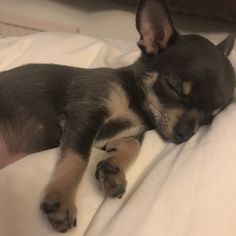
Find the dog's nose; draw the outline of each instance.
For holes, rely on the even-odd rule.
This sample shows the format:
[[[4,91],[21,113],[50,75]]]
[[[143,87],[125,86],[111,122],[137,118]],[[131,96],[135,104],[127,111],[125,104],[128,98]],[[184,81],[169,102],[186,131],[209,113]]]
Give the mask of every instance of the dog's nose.
[[[192,137],[194,133],[195,125],[194,126],[193,122],[180,122],[182,123],[178,123],[175,128],[175,132],[174,136],[175,136],[174,138],[176,143],[179,144],[186,141]]]

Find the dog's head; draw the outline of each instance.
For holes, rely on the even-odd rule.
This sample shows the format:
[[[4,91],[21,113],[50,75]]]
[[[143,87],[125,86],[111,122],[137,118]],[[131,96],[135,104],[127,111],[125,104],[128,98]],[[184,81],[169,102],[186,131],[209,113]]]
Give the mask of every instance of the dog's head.
[[[210,41],[203,37],[196,35],[179,35],[173,25],[166,2],[163,0],[141,0],[137,10],[136,23],[140,38],[138,45],[142,51],[142,55],[136,64],[137,73],[142,73],[147,90],[147,98],[144,104],[144,108],[150,117],[160,134],[168,140],[178,143],[188,140],[198,129],[201,125],[210,124],[215,115],[227,106],[232,101],[235,84],[235,76],[233,68],[227,57],[230,53],[234,45],[235,35],[231,35],[218,45],[213,45]]]

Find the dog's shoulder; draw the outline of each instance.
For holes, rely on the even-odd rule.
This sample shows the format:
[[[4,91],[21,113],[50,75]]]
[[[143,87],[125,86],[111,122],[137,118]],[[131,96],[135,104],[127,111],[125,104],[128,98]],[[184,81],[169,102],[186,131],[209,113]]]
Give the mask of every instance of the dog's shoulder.
[[[108,92],[103,101],[106,108],[109,114],[99,132],[96,138],[97,141],[96,146],[99,147],[103,146],[108,140],[126,137],[134,136],[138,136],[144,132],[147,128],[145,123],[143,119],[138,97],[140,95],[134,84],[134,78],[127,73],[123,74],[120,70],[113,70],[111,77],[107,78],[108,86]]]

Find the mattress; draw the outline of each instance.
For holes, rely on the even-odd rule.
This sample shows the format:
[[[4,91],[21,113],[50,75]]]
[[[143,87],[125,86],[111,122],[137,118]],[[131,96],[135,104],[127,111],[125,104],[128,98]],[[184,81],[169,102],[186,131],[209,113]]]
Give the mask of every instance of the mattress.
[[[100,191],[94,176],[96,164],[104,157],[104,152],[94,149],[91,156],[88,168],[79,187],[76,199],[78,213],[77,218],[78,222],[77,227],[65,234],[69,236],[116,236],[120,235],[153,236],[236,236],[236,230],[236,99],[232,104],[222,111],[214,120],[211,126],[204,126],[188,141],[180,145],[164,142],[156,132],[148,131],[145,136],[139,156],[127,173],[128,184],[126,193],[122,199],[110,199],[104,196]],[[80,35],[65,33],[38,33],[30,36],[19,38],[0,38],[0,72],[27,63],[53,63],[90,68],[106,66],[116,67],[130,64],[140,55],[135,42],[128,42],[113,40],[100,40]],[[0,236],[40,236],[45,235],[52,236],[60,234],[52,230],[47,221],[40,211],[39,205],[45,186],[49,180],[57,160],[58,149],[52,149],[38,153],[32,154],[0,170]],[[232,51],[230,58],[236,69],[236,51]]]

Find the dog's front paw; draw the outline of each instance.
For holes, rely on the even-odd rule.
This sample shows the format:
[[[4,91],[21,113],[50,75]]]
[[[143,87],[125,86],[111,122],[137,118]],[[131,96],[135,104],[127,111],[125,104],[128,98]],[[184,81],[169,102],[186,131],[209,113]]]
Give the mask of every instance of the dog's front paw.
[[[98,163],[97,168],[95,175],[98,180],[100,184],[101,189],[104,193],[110,197],[115,198],[121,198],[123,195],[125,191],[127,183],[125,176],[123,171],[113,163],[112,162],[110,158],[107,159],[102,161]]]
[[[59,232],[63,233],[74,227],[76,227],[77,222],[76,221],[76,208],[73,202],[74,201],[67,200],[63,200],[60,198],[60,194],[56,193],[50,193],[50,192],[46,194],[46,195],[40,206],[41,210],[45,213],[49,221],[53,228],[54,229]]]

